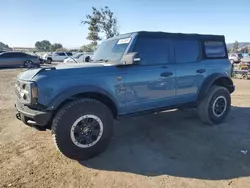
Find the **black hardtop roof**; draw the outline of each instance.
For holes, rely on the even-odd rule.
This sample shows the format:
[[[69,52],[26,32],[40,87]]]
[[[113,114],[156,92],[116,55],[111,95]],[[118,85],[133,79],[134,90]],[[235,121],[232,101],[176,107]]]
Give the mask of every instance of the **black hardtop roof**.
[[[151,37],[163,37],[180,38],[187,38],[191,39],[192,38],[208,40],[214,40],[225,41],[225,36],[223,35],[218,35],[206,34],[186,33],[173,33],[157,31],[136,31],[138,32],[134,32],[123,34],[121,36],[125,35],[126,36],[131,36],[133,34],[139,34],[140,36]]]

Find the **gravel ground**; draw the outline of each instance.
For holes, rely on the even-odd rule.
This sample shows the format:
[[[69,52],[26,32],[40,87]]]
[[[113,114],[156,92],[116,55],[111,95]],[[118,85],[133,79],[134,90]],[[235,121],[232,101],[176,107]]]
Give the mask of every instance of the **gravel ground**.
[[[232,110],[225,123],[218,126],[207,126],[202,124],[194,115],[176,111],[165,112],[137,117],[121,119],[115,123],[115,130],[113,139],[107,151],[99,156],[86,162],[79,162],[68,159],[57,151],[53,142],[49,131],[39,131],[23,124],[15,118],[14,100],[15,100],[13,88],[16,76],[23,70],[11,69],[0,70],[0,170],[0,187],[65,187],[69,188],[82,187],[87,188],[136,187],[141,188],[148,187],[190,187],[194,188],[213,187],[237,187],[242,188],[250,186],[250,123],[250,81],[242,80],[234,80],[237,90],[232,96]],[[248,150],[248,154],[243,154],[240,150]]]

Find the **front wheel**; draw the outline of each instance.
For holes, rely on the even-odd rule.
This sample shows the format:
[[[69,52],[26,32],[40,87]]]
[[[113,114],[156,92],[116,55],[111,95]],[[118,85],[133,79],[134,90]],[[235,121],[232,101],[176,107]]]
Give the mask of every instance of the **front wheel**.
[[[231,97],[229,91],[225,87],[217,86],[212,86],[209,91],[205,97],[200,103],[198,106],[198,115],[202,122],[212,125],[213,124],[219,124],[223,122],[227,116],[230,110],[231,106]]]
[[[28,68],[32,67],[33,63],[32,61],[28,60],[26,60],[23,65],[23,67]]]
[[[52,63],[52,59],[50,58],[47,59],[47,64],[51,64]]]
[[[113,116],[110,110],[107,106],[100,102],[92,99],[80,99],[69,103],[60,110],[55,117],[53,122],[52,129],[52,133],[57,146],[60,151],[66,156],[72,159],[79,160],[86,160],[96,156],[102,152],[107,148],[113,132]]]

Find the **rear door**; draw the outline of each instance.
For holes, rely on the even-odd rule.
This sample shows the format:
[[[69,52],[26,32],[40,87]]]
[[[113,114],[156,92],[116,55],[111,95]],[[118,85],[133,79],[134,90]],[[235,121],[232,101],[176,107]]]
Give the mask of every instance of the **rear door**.
[[[3,67],[12,67],[17,65],[16,59],[15,57],[15,53],[11,52],[9,52],[1,54],[0,59],[0,66]]]
[[[196,101],[198,92],[206,76],[207,72],[206,64],[202,60],[202,46],[201,42],[197,39],[175,39],[174,41],[173,39],[173,44],[175,52],[176,72],[176,96],[178,100],[178,103],[183,103]]]
[[[13,54],[15,60],[14,61],[15,66],[23,66],[25,61],[29,59],[27,59],[27,54],[19,52],[15,52],[17,53]]]

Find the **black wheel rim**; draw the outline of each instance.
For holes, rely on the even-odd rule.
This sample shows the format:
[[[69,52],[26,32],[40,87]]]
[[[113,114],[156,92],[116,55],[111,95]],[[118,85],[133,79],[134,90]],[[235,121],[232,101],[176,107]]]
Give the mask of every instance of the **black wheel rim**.
[[[217,98],[216,99],[213,104],[213,112],[216,117],[219,117],[223,115],[226,110],[227,106],[227,101],[225,97],[223,96],[221,96]]]
[[[71,129],[71,138],[74,144],[82,148],[87,148],[92,146],[96,144],[100,139],[102,135],[103,131],[103,125],[101,121],[97,116],[91,115],[84,115],[76,120],[73,125]]]

